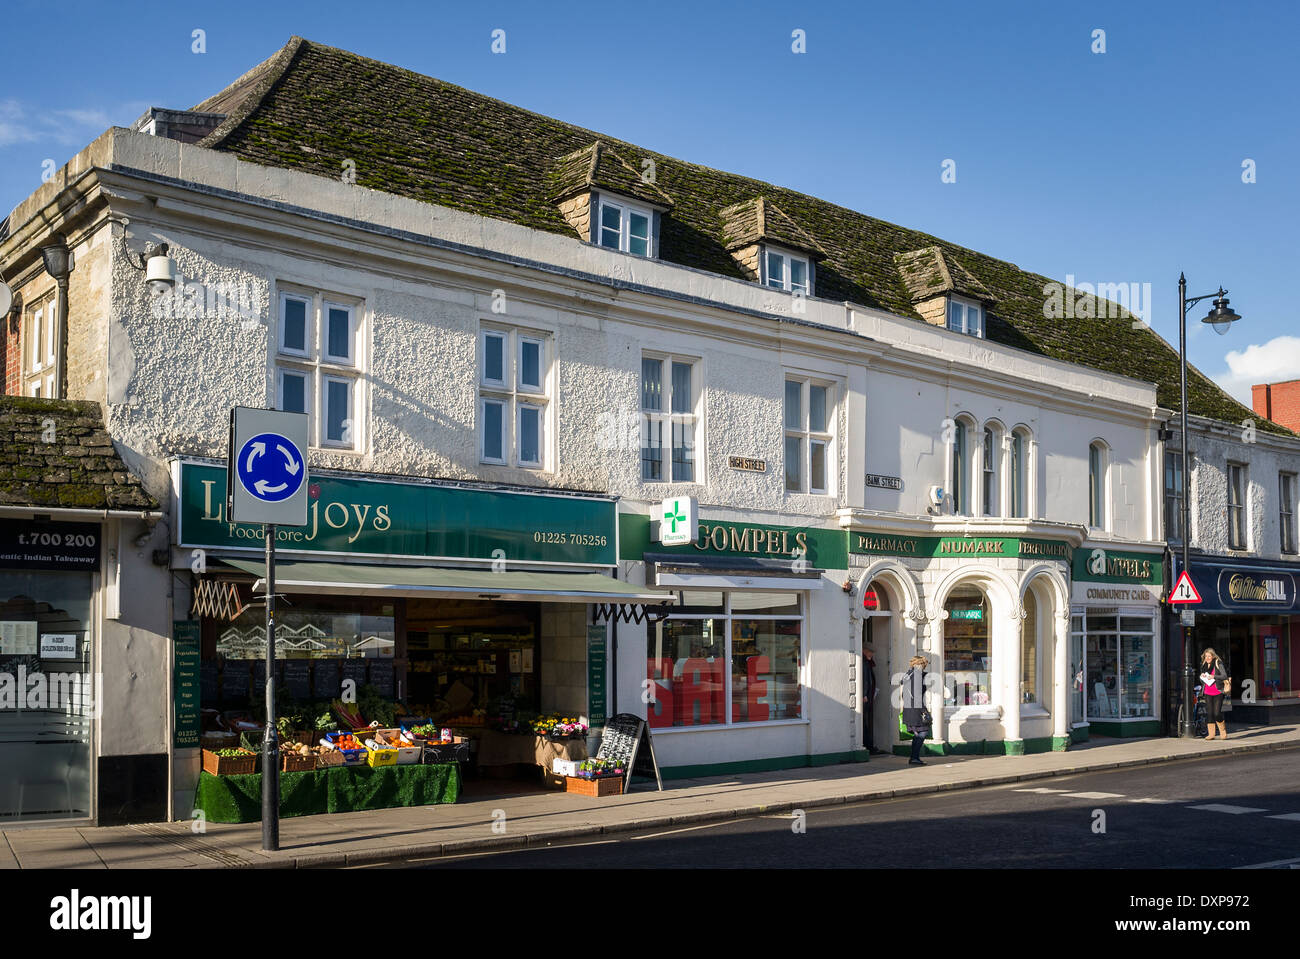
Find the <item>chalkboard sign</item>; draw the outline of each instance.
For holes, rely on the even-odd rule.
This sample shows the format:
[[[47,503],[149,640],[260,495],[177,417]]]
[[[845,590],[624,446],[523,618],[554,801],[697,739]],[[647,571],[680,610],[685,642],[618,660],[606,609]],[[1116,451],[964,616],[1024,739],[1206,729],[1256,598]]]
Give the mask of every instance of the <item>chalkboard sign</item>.
[[[225,662],[222,672],[221,689],[222,699],[227,701],[242,700],[247,700],[249,696],[250,663],[246,660],[240,660],[230,659]]]
[[[362,686],[366,685],[366,661],[357,659],[350,659],[342,661],[342,681],[353,680],[355,687],[353,693],[359,692]]]
[[[266,670],[266,664],[265,660],[255,660],[253,666],[251,694],[260,699],[265,696]],[[280,664],[278,661],[276,664],[278,674]]]
[[[312,685],[314,696],[320,699],[331,699],[338,698],[341,692],[339,660],[318,660],[313,663],[313,680]]]
[[[369,683],[377,689],[381,695],[388,697],[394,697],[394,662],[390,659],[372,659],[370,662]]]
[[[307,700],[311,694],[311,687],[309,671],[310,661],[303,659],[291,659],[284,662],[282,675],[284,684],[287,688],[290,696],[295,700]]]
[[[601,743],[596,758],[615,760],[624,764],[625,773],[623,790],[625,794],[630,790],[632,775],[636,775],[654,779],[660,792],[662,783],[649,729],[644,720],[632,714],[622,713],[609,719],[603,729]]]
[[[213,705],[219,700],[219,684],[218,663],[211,661],[201,663],[200,672],[200,691],[202,704]]]

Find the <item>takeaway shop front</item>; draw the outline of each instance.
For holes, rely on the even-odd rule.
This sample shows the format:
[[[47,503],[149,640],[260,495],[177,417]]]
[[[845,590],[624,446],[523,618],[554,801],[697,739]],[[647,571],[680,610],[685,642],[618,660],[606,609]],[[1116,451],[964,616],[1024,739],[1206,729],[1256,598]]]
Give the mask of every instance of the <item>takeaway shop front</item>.
[[[608,696],[605,669],[610,614],[644,614],[645,607],[672,601],[672,595],[616,581],[618,547],[617,504],[611,497],[571,495],[316,472],[310,482],[307,526],[277,529],[277,677],[281,714],[307,739],[341,720],[338,707],[387,727],[420,718],[470,739],[473,766],[522,773],[539,763],[534,726],[548,717],[576,720],[598,732],[606,717]],[[179,795],[197,781],[201,738],[234,725],[260,723],[265,682],[263,527],[228,523],[224,512],[225,468],[210,461],[175,462],[178,526],[173,566],[193,580],[189,620],[178,624],[178,662],[186,658],[200,690],[196,702],[177,703],[174,741]],[[570,758],[585,758],[588,736],[575,731],[571,742],[550,749]]]
[[[1086,543],[1075,551],[1073,560],[1069,652],[1069,716],[1072,740],[1078,742],[1095,735],[1118,737],[1152,736],[1161,734],[1163,694],[1159,636],[1164,572],[1162,552],[1113,549],[1106,545]]]
[[[1300,563],[1195,555],[1191,556],[1190,576],[1203,602],[1194,606],[1193,649],[1198,659],[1204,648],[1214,647],[1234,681],[1229,706],[1232,720],[1263,724],[1295,721],[1300,718]],[[1177,614],[1168,617],[1167,638],[1171,678],[1180,684],[1183,665],[1183,635]],[[1179,556],[1173,556],[1174,578],[1178,575]]]

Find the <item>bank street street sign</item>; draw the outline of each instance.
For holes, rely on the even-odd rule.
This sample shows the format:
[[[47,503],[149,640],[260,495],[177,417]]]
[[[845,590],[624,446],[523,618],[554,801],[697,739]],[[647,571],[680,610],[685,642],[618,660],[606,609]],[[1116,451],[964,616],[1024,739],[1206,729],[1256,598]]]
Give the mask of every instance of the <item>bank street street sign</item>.
[[[307,414],[237,407],[231,411],[229,458],[227,469],[230,518],[231,522],[283,526],[304,526],[307,521]]]
[[[693,497],[678,497],[663,500],[660,517],[660,542],[666,546],[693,544],[698,538],[699,526],[697,500]]]

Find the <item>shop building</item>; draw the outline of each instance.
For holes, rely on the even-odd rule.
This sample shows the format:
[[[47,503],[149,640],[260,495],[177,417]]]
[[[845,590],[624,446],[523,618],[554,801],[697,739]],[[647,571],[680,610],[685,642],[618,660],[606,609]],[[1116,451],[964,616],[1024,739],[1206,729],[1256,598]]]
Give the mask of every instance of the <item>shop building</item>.
[[[261,557],[258,530],[222,522],[219,490],[231,406],[278,408],[308,414],[314,490],[308,528],[279,531],[287,614],[282,683],[319,694],[349,678],[419,706],[426,696],[479,709],[515,686],[547,708],[595,713],[592,649],[608,655],[607,709],[647,715],[667,774],[864,759],[870,744],[890,748],[890,683],[911,652],[926,652],[947,699],[936,704],[940,748],[1015,751],[1061,746],[1090,716],[1071,718],[1069,693],[1071,625],[1079,552],[1147,553],[1158,538],[1158,387],[1128,377],[1132,357],[1170,358],[1169,346],[1129,316],[1091,307],[1066,324],[1046,310],[1050,282],[1005,262],[778,187],[680,161],[297,37],[272,58],[186,115],[184,143],[155,121],[106,132],[11,214],[0,261],[32,263],[57,229],[74,249],[62,378],[24,367],[23,387],[98,401],[118,452],[165,511],[168,575],[130,587],[151,607],[149,696],[172,705],[164,744],[172,767],[172,812],[184,816],[195,761],[191,704],[178,705],[172,670],[197,671],[204,702],[236,703],[262,681],[252,656]],[[666,497],[697,500],[702,537],[690,547],[663,547],[654,531]],[[874,714],[863,711],[862,643],[867,632],[885,647]],[[141,252],[166,241],[176,283],[151,293]],[[391,108],[393,89],[437,130],[442,152]],[[26,330],[39,304],[35,295],[18,309]]]
[[[164,594],[167,572],[152,563],[153,531],[163,513],[122,461],[105,431],[97,404],[0,396],[0,659],[0,823],[6,828],[23,823],[129,822],[137,812],[157,821],[167,816],[168,765],[167,704],[157,662],[163,654],[154,641],[161,607],[121,584],[128,581]]]
[[[1190,576],[1203,602],[1194,605],[1193,650],[1197,658],[1207,646],[1216,650],[1234,681],[1228,707],[1233,721],[1266,723],[1293,721],[1300,713],[1300,601],[1296,597],[1300,576],[1296,503],[1300,493],[1300,438],[1268,421],[1223,422],[1189,416],[1191,481],[1186,488],[1191,513]],[[1172,583],[1181,571],[1182,458],[1179,437],[1175,431],[1165,446],[1164,508]],[[1184,638],[1178,615],[1166,616],[1165,638],[1169,653],[1170,702],[1177,701],[1181,690]]]

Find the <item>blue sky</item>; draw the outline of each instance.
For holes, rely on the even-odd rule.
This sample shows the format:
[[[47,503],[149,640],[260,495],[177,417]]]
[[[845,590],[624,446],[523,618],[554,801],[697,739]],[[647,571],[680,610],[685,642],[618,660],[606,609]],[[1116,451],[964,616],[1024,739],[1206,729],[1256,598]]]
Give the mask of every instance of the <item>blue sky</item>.
[[[0,38],[0,210],[7,211],[39,185],[45,159],[61,165],[109,125],[128,125],[148,106],[187,108],[221,88],[297,34],[402,66],[677,157],[774,182],[989,253],[1063,282],[1150,284],[1152,325],[1176,345],[1177,277],[1186,271],[1192,296],[1224,285],[1243,320],[1222,338],[1192,318],[1190,359],[1240,398],[1249,398],[1249,383],[1300,377],[1300,329],[1288,290],[1296,271],[1300,193],[1295,36],[1300,33],[1300,5],[1274,2],[1000,2],[996,0],[795,5],[761,2],[711,5],[664,0],[643,4],[536,3],[340,2],[104,3],[9,1]],[[506,30],[506,53],[490,52],[492,30]],[[791,51],[795,29],[806,32],[806,53]],[[941,182],[944,160],[955,161],[956,182]],[[192,52],[194,30],[204,30],[206,53]],[[1254,160],[1255,183],[1242,182],[1246,160]],[[1094,52],[1094,30],[1104,30],[1105,52]]]

